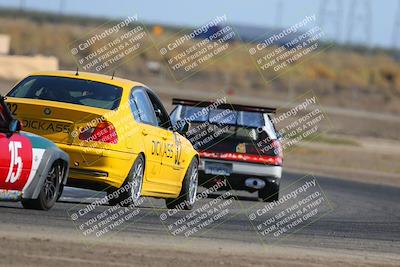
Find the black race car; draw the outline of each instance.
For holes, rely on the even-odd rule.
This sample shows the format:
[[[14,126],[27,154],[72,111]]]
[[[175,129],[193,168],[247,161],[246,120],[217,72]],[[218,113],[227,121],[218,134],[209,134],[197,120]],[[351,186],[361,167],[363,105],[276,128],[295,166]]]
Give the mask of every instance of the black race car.
[[[192,143],[195,149],[199,151],[201,158],[199,169],[199,183],[206,187],[210,187],[222,180],[227,180],[229,187],[224,189],[245,190],[251,192],[257,191],[260,199],[269,202],[278,200],[280,183],[282,175],[282,168],[283,156],[279,137],[271,118],[271,114],[275,113],[276,109],[272,108],[233,104],[229,104],[223,101],[215,102],[180,99],[173,99],[174,108],[170,115],[174,126],[179,127],[183,124],[190,124],[186,136]]]

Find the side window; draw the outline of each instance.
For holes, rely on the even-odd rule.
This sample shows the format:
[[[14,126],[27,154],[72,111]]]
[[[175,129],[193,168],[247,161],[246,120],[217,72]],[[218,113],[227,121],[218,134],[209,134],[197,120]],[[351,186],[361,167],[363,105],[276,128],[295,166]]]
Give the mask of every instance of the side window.
[[[130,99],[130,106],[132,114],[137,122],[141,122],[140,111],[139,112],[139,107],[137,103],[137,99],[135,99],[134,94],[135,93],[132,93]]]
[[[153,108],[155,115],[156,115],[157,123],[158,126],[163,128],[168,129],[172,127],[171,123],[170,118],[164,107],[158,98],[150,91],[147,92]]]
[[[145,92],[142,88],[133,88],[131,95],[130,102],[131,110],[136,121],[145,123],[153,125],[157,125],[157,122],[155,114],[151,104]]]
[[[170,114],[171,123],[175,126],[175,125],[177,122],[179,118],[178,117],[179,114],[181,109],[182,109],[182,106],[175,106],[175,108],[173,110]]]

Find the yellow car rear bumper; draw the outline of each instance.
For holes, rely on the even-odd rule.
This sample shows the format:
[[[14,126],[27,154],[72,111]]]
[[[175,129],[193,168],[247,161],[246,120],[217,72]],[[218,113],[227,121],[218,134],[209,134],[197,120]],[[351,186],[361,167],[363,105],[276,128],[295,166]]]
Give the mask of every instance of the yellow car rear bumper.
[[[70,173],[68,179],[86,181],[90,183],[97,183],[110,186],[117,188],[121,187],[129,172],[137,155],[135,154],[110,150],[94,148],[89,148],[78,146],[62,144],[57,144],[58,147],[70,155]]]

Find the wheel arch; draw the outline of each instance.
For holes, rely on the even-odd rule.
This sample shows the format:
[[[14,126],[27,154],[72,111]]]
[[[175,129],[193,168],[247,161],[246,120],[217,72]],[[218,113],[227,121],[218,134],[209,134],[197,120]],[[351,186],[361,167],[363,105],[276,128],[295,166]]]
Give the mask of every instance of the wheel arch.
[[[187,173],[190,167],[193,160],[193,159],[197,159],[199,165],[200,161],[200,158],[198,153],[194,153],[194,155],[192,155],[189,157],[188,157],[190,160],[189,159],[185,165],[184,171],[185,170],[180,180],[181,184],[182,184]]]
[[[129,180],[129,173],[130,173],[137,158],[141,155],[143,156],[144,160],[144,174],[146,170],[146,157],[144,152],[142,151],[138,153],[137,153],[135,158],[133,160],[130,165],[130,168],[127,175],[124,180],[122,184],[120,185],[123,186],[127,181],[128,178]]]
[[[53,164],[58,161],[62,161],[64,166],[66,166],[66,168],[62,178],[61,184],[65,184],[67,180],[69,172],[69,156],[63,151],[56,147],[51,147],[46,149],[44,153],[41,161],[31,182],[24,188],[23,193],[23,199],[37,199],[39,195],[48,173]]]

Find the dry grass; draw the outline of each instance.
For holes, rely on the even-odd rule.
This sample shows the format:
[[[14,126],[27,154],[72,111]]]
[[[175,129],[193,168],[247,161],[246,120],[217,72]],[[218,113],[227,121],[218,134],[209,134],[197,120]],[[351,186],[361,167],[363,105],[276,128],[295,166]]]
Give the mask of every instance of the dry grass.
[[[294,88],[297,94],[310,89],[327,96],[324,100],[326,104],[364,108],[389,111],[400,112],[400,64],[388,54],[377,54],[369,56],[360,53],[333,48],[327,50],[292,68],[290,72],[268,83],[262,79],[254,63],[249,56],[247,46],[241,43],[233,43],[234,51],[227,56],[214,62],[200,71],[191,79],[190,83],[209,81],[216,87],[227,86],[240,89],[242,93],[255,95],[259,91],[271,90],[277,95],[288,88]],[[0,22],[0,32],[12,35],[11,48],[14,54],[34,54],[53,55],[59,58],[61,68],[74,69],[76,65],[69,52],[68,45],[86,34],[99,24],[88,23],[82,26],[72,22],[43,22],[21,17],[1,17]],[[144,67],[147,60],[164,62],[151,41],[144,44],[149,48],[138,57],[129,61],[118,68],[118,75],[125,77],[139,76],[151,78],[154,74]],[[168,31],[162,36],[157,38],[152,36],[156,43],[169,38],[172,33]],[[273,73],[266,73],[265,77],[268,80],[275,77]],[[166,74],[165,82],[174,82],[173,78]],[[334,100],[330,99],[330,95]]]

